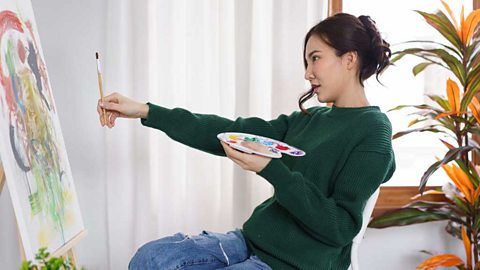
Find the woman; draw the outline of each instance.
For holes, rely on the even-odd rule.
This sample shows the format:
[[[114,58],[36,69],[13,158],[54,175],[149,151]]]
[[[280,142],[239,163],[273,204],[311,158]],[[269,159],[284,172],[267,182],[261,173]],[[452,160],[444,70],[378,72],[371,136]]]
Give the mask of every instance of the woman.
[[[391,143],[391,123],[378,106],[371,106],[365,95],[363,82],[373,74],[379,75],[389,64],[390,51],[388,43],[383,40],[374,23],[368,16],[357,17],[343,13],[327,18],[316,25],[306,34],[303,53],[305,68],[305,79],[311,82],[311,89],[299,99],[300,110],[267,122],[257,117],[245,118],[239,117],[234,121],[214,115],[194,114],[182,108],[169,109],[149,103],[145,104],[134,101],[115,93],[108,96],[97,108],[102,126],[114,127],[116,117],[140,118],[143,125],[161,130],[174,140],[215,155],[226,156],[246,170],[255,172],[273,185],[275,194],[255,208],[250,218],[238,229],[223,234],[205,231],[198,235],[190,236],[180,233],[148,243],[139,249],[129,264],[129,269],[343,269],[347,269],[350,264],[350,253],[352,240],[361,228],[363,206],[380,184],[390,179],[395,169],[395,161]],[[280,160],[240,152],[218,141],[216,135],[222,132],[245,132],[280,140],[304,150],[307,154],[301,158],[284,155]],[[316,93],[319,102],[333,102],[332,108],[320,106],[304,109],[302,104]],[[101,108],[107,109],[108,123],[103,122]],[[193,138],[189,136],[193,130],[198,135]]]

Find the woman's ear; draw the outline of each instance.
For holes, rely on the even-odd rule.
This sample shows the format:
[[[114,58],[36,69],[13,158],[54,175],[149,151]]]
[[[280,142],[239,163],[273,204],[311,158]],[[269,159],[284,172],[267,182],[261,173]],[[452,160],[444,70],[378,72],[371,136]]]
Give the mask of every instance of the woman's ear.
[[[346,66],[347,70],[351,70],[356,67],[358,60],[358,56],[357,52],[353,51],[349,52],[348,52],[343,55],[344,62]]]

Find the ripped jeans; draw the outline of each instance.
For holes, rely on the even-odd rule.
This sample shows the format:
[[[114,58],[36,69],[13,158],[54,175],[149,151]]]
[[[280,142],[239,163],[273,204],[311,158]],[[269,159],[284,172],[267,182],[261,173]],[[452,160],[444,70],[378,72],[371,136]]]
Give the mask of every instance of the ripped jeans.
[[[198,270],[211,270],[215,269],[234,270],[245,269],[272,270],[269,266],[252,253],[248,247],[242,234],[240,229],[236,229],[225,234],[206,231],[202,231],[199,235],[192,236],[179,233],[150,242],[142,246],[136,253],[129,263],[129,270],[138,270],[136,269],[149,270],[157,269],[166,270],[193,269]]]

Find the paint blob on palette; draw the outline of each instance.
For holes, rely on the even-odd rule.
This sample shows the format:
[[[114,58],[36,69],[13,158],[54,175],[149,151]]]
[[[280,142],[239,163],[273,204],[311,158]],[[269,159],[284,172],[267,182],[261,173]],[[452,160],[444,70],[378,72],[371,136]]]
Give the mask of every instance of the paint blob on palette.
[[[265,137],[252,134],[245,133],[231,132],[225,132],[217,135],[218,139],[228,144],[232,147],[243,152],[260,155],[273,158],[281,158],[283,153],[292,156],[303,156],[307,153],[299,149],[280,141]],[[242,145],[242,142],[252,142],[260,144],[256,149],[252,149]]]

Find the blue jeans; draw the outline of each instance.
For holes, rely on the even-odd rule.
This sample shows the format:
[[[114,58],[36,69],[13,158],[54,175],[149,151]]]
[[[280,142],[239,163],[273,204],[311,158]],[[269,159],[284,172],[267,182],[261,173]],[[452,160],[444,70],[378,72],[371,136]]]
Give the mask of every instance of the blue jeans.
[[[242,234],[239,228],[225,234],[206,231],[202,231],[199,235],[192,236],[179,233],[150,242],[142,246],[136,253],[129,263],[129,270],[135,270],[139,269],[146,270],[158,269],[163,270],[193,269],[198,270],[224,269],[225,270],[255,269],[262,270],[272,270],[269,266],[252,253],[248,247]]]

